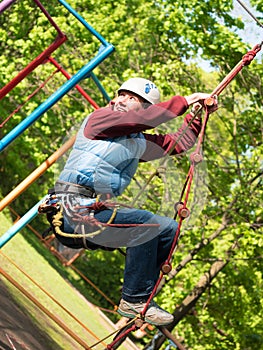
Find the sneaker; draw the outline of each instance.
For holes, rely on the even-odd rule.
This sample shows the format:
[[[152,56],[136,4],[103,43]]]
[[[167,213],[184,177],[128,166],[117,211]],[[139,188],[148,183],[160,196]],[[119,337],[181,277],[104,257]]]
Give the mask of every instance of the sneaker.
[[[145,322],[146,322],[153,325],[162,326],[170,324],[174,319],[173,315],[164,310],[160,307],[153,301],[151,301],[145,314],[144,317]],[[143,311],[146,304],[146,303],[141,302],[135,303],[131,303],[121,299],[117,312],[121,315],[125,317],[132,318],[134,318]]]

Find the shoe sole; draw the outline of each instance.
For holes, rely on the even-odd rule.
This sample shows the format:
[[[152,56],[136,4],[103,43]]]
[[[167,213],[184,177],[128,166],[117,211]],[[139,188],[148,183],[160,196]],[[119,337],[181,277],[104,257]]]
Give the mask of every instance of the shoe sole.
[[[152,325],[159,326],[166,326],[172,323],[173,321],[173,320],[168,323],[157,323],[148,319],[146,316],[143,321]],[[117,311],[121,316],[133,319],[134,318],[139,314],[134,315],[136,314],[130,314],[121,310],[118,307]]]

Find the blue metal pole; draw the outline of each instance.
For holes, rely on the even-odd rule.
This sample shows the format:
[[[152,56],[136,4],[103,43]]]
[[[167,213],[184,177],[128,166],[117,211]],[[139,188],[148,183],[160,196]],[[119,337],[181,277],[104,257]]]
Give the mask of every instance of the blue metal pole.
[[[100,49],[97,55],[84,66],[73,76],[44,102],[37,108],[8,134],[0,141],[0,152],[32,124],[43,114],[49,109],[77,84],[89,74],[93,71],[92,70],[114,51],[114,46],[110,44],[98,33],[74,10],[63,0],[58,0],[62,5],[67,8],[69,12],[73,14],[103,45]],[[0,249],[15,235],[38,215],[38,208],[44,199],[42,199],[33,207],[3,235],[0,238]],[[11,5],[15,0],[6,0],[2,2],[5,5]]]
[[[90,76],[93,80],[98,88],[101,92],[103,96],[106,100],[108,102],[112,101],[111,100],[111,99],[101,84],[99,80],[93,72],[91,72]]]
[[[22,133],[42,115],[64,96],[68,92],[77,84],[100,63],[115,50],[112,45],[108,44],[97,56],[90,61],[84,66],[69,80],[65,83],[43,103],[37,108],[26,118],[18,125],[9,132],[0,142],[0,152],[6,147],[17,137]]]
[[[107,41],[92,27],[71,7],[66,1],[62,0],[58,0],[65,8],[81,22],[95,37],[97,37],[98,41],[99,39],[103,45],[106,46],[108,45]]]
[[[33,207],[22,217],[7,231],[0,237],[0,248],[1,248],[15,235],[22,229],[31,221],[38,215],[38,208],[41,203],[43,203],[43,202],[46,197],[40,201]]]

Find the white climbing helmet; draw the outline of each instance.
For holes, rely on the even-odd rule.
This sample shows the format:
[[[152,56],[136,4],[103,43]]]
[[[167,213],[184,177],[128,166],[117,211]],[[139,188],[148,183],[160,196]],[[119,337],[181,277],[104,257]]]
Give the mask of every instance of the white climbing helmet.
[[[141,97],[147,101],[152,104],[155,104],[160,102],[160,93],[158,89],[155,84],[151,81],[147,79],[141,78],[130,78],[130,79],[123,83],[118,90],[118,93],[123,90],[132,92]]]

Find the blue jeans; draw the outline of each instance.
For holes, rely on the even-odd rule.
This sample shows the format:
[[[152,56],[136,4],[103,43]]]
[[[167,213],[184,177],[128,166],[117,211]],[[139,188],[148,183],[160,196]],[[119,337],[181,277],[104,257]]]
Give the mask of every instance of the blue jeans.
[[[113,222],[115,224],[152,224],[156,226],[118,227],[111,227],[107,228],[99,234],[87,239],[87,245],[90,243],[112,248],[123,247],[127,247],[126,252],[126,259],[124,275],[124,281],[122,293],[122,297],[127,301],[133,302],[146,301],[151,293],[158,279],[161,266],[168,256],[178,226],[176,222],[169,218],[156,215],[148,211],[128,208],[118,210]],[[112,215],[112,210],[106,209],[95,213],[95,218],[101,222],[107,223]],[[71,226],[72,233],[72,224],[77,232],[82,231],[89,232],[91,227],[84,227],[72,222],[70,223],[65,216],[64,230],[69,232]]]
[[[146,228],[147,227],[135,228],[121,228],[122,235],[128,234],[133,231],[132,237],[136,236],[136,232],[139,238],[127,239],[131,242],[139,244],[129,244],[126,250],[126,259],[124,275],[124,282],[122,292],[123,299],[129,302],[146,302],[158,279],[161,265],[165,261],[169,254],[172,243],[178,226],[176,222],[169,218],[156,215],[144,210],[134,209],[124,209],[117,212],[114,223],[156,223],[160,225],[158,228],[154,227]],[[102,211],[95,217],[104,223],[106,212]]]

